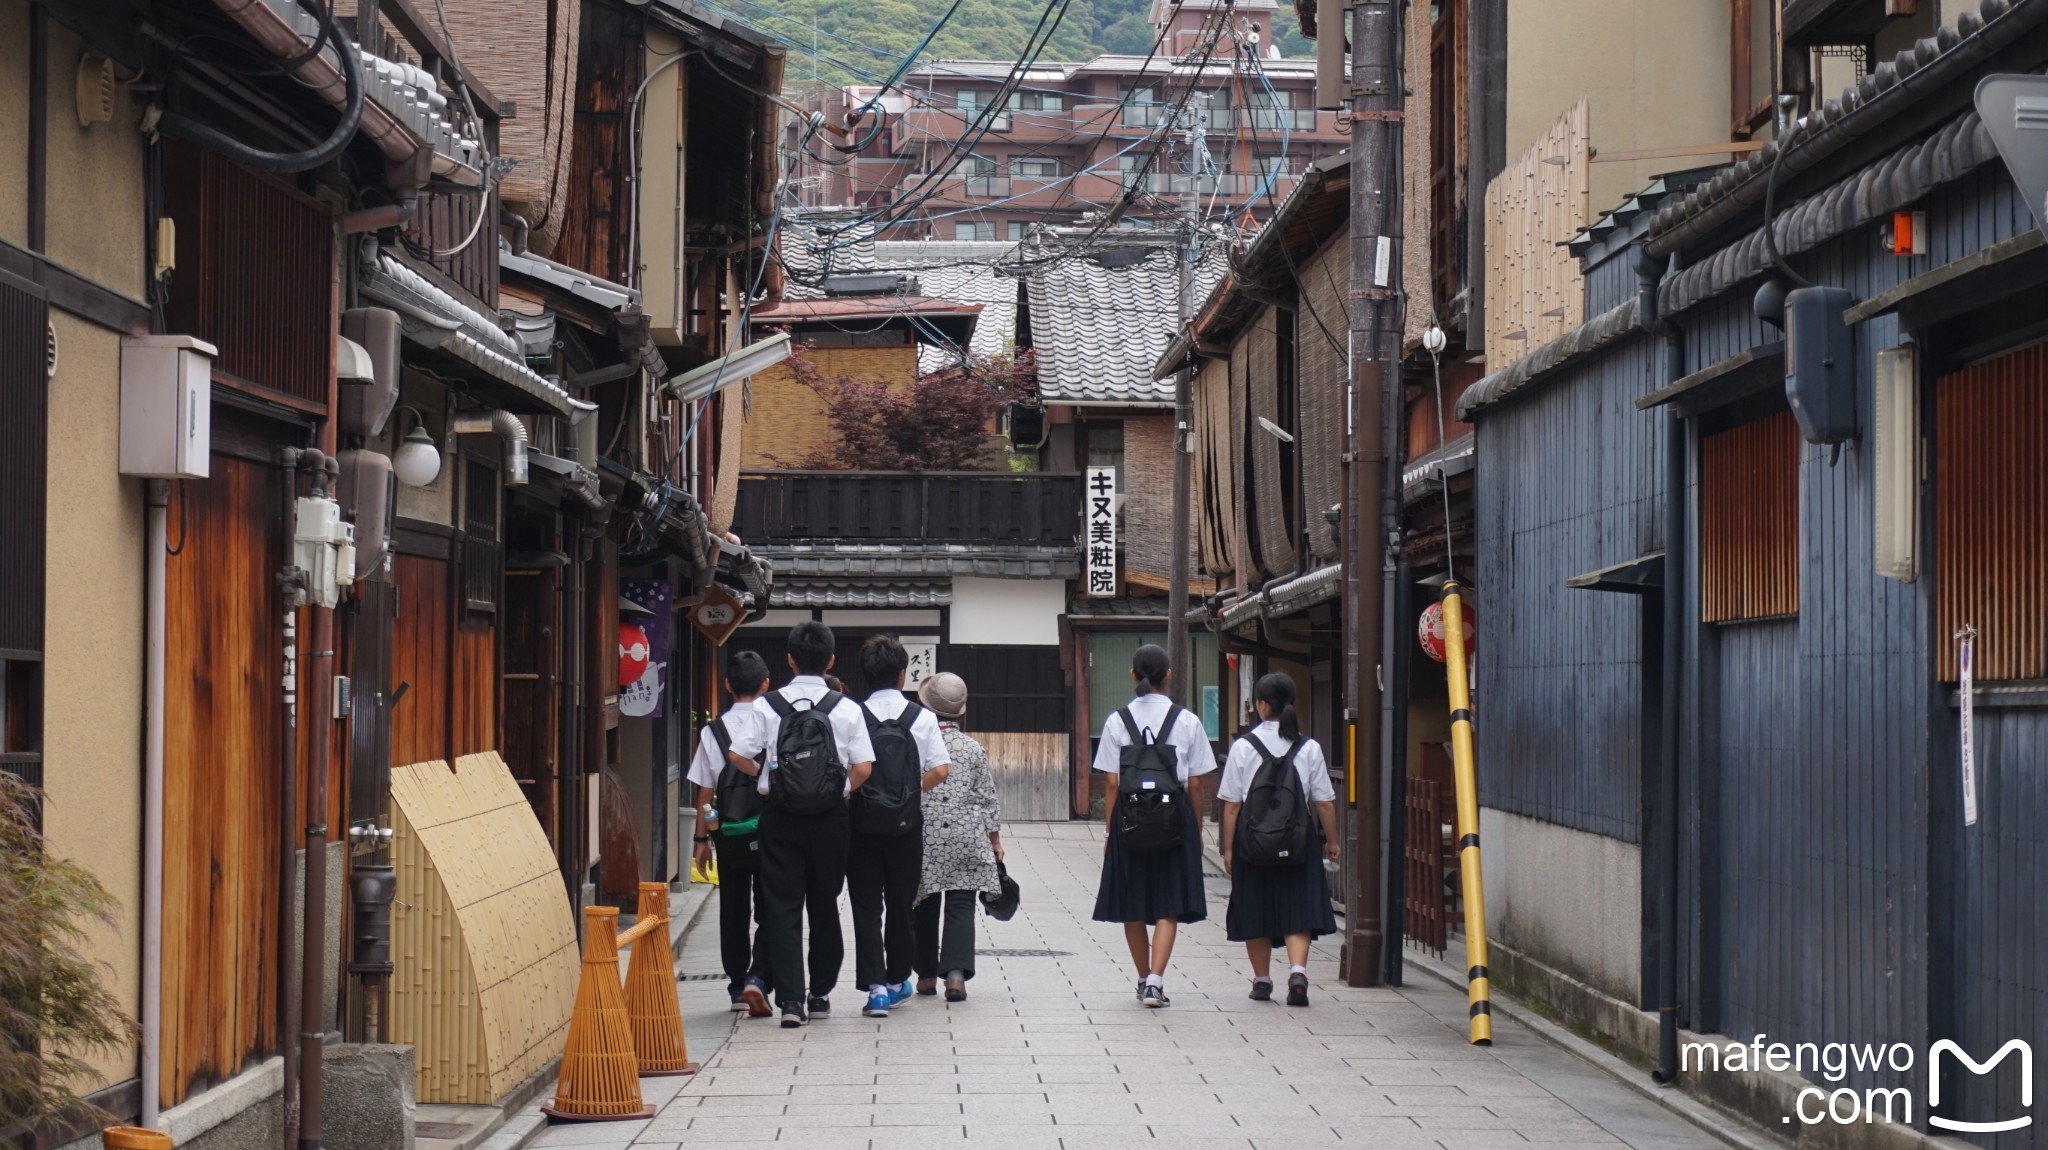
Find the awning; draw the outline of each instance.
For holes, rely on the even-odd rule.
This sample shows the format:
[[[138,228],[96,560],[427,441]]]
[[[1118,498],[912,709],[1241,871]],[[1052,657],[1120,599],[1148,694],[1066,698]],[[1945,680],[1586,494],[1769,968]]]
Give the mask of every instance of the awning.
[[[712,581],[715,561],[709,526],[696,499],[689,492],[662,479],[608,459],[599,460],[599,474],[605,490],[629,522],[620,539],[620,554],[630,560],[667,556],[680,560],[684,585],[693,593],[700,592]]]
[[[564,389],[525,366],[521,343],[488,318],[430,282],[395,257],[381,252],[373,261],[365,260],[357,283],[362,294],[398,312],[405,337],[418,346],[440,352],[473,367],[481,379],[500,386],[490,388],[493,400],[512,410],[569,417],[575,405]]]
[[[1467,432],[1414,459],[1404,469],[1402,475],[1402,496],[1405,503],[1413,503],[1434,493],[1440,484],[1452,476],[1470,472],[1475,466],[1475,438],[1473,432]]]
[[[1567,588],[1597,590],[1633,594],[1641,594],[1662,589],[1663,583],[1663,568],[1664,552],[1660,550],[1646,553],[1634,559],[1575,575],[1565,580]]]
[[[1301,575],[1270,585],[1257,594],[1243,596],[1220,607],[1211,621],[1211,630],[1218,632],[1230,631],[1262,619],[1272,621],[1287,618],[1340,597],[1342,590],[1341,565],[1330,564]]]
[[[533,478],[574,498],[592,510],[608,511],[611,505],[603,496],[600,483],[596,474],[573,460],[530,449],[528,458]]]
[[[951,582],[893,582],[851,583],[808,581],[786,581],[775,586],[769,597],[770,606],[777,608],[880,609],[913,609],[946,607],[952,603]]]
[[[793,577],[880,578],[933,577],[964,575],[1025,579],[1078,578],[1080,571],[1078,548],[989,545],[915,544],[905,545],[823,544],[762,546],[757,550],[775,564],[777,570]]]
[[[715,570],[716,580],[740,591],[751,604],[765,608],[773,594],[774,572],[770,564],[747,547],[728,538],[715,537],[711,540],[717,551]]]
[[[1683,413],[1692,414],[1783,385],[1785,370],[1785,342],[1778,340],[1752,347],[1685,376],[1664,387],[1643,396],[1636,401],[1638,411],[1676,402]]]

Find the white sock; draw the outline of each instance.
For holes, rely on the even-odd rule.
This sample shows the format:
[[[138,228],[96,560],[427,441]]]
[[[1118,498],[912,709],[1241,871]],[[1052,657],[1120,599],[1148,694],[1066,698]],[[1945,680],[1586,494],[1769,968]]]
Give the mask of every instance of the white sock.
[[[1308,972],[1306,966],[1302,965],[1294,965],[1290,967],[1290,974],[1301,974],[1306,976]]]
[[[1147,985],[1155,987],[1163,987],[1163,976],[1157,972],[1146,976],[1145,981]]]
[[[1256,983],[1263,983],[1271,986],[1273,980],[1269,975],[1255,975],[1252,980]]]

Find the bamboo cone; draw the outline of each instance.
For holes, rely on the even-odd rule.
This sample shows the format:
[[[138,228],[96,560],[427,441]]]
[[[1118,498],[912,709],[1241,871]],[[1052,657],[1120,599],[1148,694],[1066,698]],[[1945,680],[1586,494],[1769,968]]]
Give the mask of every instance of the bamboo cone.
[[[659,920],[660,925],[633,944],[625,982],[625,997],[639,1073],[643,1076],[695,1074],[699,1066],[688,1060],[667,921],[669,889],[661,882],[640,883],[639,917],[642,922]]]
[[[653,1117],[654,1109],[643,1102],[622,986],[618,976],[616,907],[594,906],[585,909],[586,925],[582,969],[555,1097],[542,1111],[555,1119],[607,1121]]]

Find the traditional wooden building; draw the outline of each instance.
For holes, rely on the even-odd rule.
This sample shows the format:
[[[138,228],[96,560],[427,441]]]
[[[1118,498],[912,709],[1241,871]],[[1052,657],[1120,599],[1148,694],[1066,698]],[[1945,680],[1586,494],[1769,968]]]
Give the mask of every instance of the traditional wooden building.
[[[1651,1059],[1663,1017],[1710,1040],[1764,1034],[1768,1041],[1899,1043],[1920,1055],[1910,1070],[1851,1068],[1851,1090],[1901,1087],[1927,1102],[1908,1121],[1934,1134],[1951,1122],[2020,1124],[1971,1136],[2001,1150],[2042,1144],[2026,1120],[2025,1058],[1978,1074],[1941,1061],[1942,1041],[1987,1060],[2011,1040],[2048,1044],[2048,1007],[2039,982],[2040,786],[2048,536],[2040,495],[2048,454],[2041,205],[2025,202],[1988,131],[2014,108],[1972,105],[1980,79],[2048,65],[2048,4],[1990,0],[1889,54],[1754,155],[1642,210],[1612,214],[1572,245],[1584,262],[1585,322],[1489,373],[1459,405],[1476,429],[1480,608],[1476,700],[1493,977]],[[1810,1079],[1767,1071],[1687,1075],[1689,1085],[1775,1123]],[[1786,43],[1802,48],[1851,8],[1883,24],[1876,5],[1786,5]]]

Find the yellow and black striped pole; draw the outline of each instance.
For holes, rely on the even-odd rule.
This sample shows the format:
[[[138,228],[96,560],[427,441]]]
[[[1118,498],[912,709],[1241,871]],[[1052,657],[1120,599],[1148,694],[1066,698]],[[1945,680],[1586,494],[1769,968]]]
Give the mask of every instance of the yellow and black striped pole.
[[[1443,585],[1441,600],[1444,646],[1450,705],[1450,723],[1456,805],[1456,828],[1466,936],[1470,1041],[1475,1045],[1491,1045],[1490,993],[1474,758],[1473,727],[1466,656],[1462,588],[1454,580]]]

